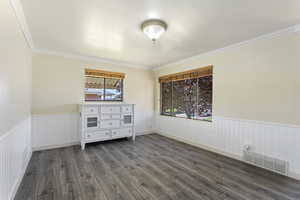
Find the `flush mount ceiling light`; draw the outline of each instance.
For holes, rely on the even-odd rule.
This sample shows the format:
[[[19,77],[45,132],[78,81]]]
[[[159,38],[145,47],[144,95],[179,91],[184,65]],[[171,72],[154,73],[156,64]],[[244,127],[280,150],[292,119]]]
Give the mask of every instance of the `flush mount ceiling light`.
[[[155,43],[156,40],[160,38],[160,37],[167,29],[167,25],[164,21],[157,19],[151,19],[144,21],[141,25],[141,29],[145,35],[146,35]]]
[[[300,35],[300,25],[296,25],[294,28],[295,33],[299,33]]]

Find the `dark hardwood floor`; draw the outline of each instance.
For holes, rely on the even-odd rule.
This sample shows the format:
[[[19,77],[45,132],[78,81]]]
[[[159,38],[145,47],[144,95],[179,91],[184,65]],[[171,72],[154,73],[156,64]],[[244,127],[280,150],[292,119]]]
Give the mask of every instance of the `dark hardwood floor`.
[[[52,199],[59,200],[135,200],[190,200],[227,199],[242,200],[246,199],[253,200],[264,199],[268,200],[273,199],[283,200],[290,199],[300,199],[300,182],[235,160],[157,135],[138,136],[135,143],[128,140],[118,140],[87,145],[86,151],[81,151],[80,146],[76,146],[45,151],[34,152],[27,171],[16,196],[15,200],[48,200]]]

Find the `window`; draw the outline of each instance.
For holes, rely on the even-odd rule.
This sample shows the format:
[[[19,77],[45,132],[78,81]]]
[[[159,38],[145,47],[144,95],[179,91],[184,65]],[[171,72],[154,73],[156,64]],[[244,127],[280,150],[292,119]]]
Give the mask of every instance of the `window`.
[[[172,107],[172,98],[170,98],[172,94],[172,83],[170,82],[166,82],[161,85],[161,90],[162,90],[161,94],[162,98],[162,104],[161,109],[163,114],[166,115],[171,115],[172,111],[171,113]]]
[[[123,80],[125,76],[121,73],[109,72],[98,70],[94,70],[86,69],[85,72],[85,101],[123,101]]]
[[[194,70],[160,77],[161,91],[161,115],[162,115],[192,119],[210,121],[212,120],[212,83],[212,66],[207,67]]]

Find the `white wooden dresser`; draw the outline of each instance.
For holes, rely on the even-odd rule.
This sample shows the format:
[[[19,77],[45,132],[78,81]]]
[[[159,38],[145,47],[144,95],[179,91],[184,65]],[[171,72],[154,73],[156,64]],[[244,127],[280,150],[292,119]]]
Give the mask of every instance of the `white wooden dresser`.
[[[80,104],[80,124],[81,142],[81,146],[84,151],[85,147],[85,144],[93,142],[109,140],[120,138],[131,138],[135,141],[134,120],[134,104]]]

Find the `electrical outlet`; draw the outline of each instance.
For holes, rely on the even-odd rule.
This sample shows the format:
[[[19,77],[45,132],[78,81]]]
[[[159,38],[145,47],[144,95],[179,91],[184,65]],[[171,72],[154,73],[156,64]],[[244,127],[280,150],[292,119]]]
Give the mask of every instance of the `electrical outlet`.
[[[249,144],[245,144],[247,145],[244,145],[243,150],[246,151],[250,151],[251,150],[251,146]]]

